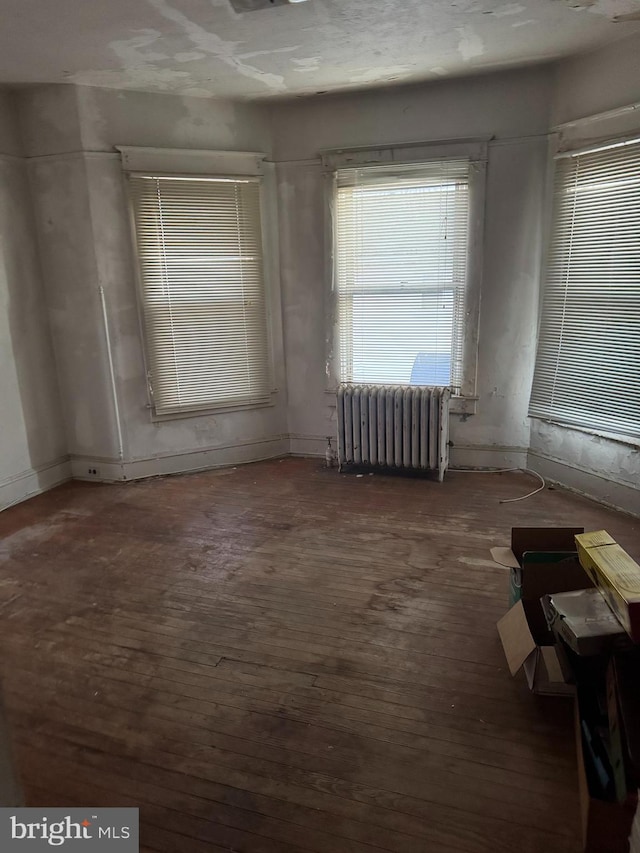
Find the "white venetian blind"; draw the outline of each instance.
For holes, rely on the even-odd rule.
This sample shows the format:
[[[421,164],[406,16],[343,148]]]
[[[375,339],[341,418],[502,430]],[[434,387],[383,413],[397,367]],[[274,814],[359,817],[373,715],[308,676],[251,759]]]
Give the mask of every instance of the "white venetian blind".
[[[529,414],[560,422],[640,437],[640,139],[558,159],[555,182],[553,231],[544,297],[536,365]]]
[[[169,177],[133,174],[129,176],[141,273],[142,305],[154,408],[159,415],[257,401],[267,397],[269,390],[268,356],[260,212],[260,184],[258,178]]]
[[[336,288],[341,380],[379,384],[450,385],[455,391],[460,389],[462,377],[469,234],[469,160],[461,159],[404,165],[390,165],[342,169],[337,172],[337,194],[335,214]]]

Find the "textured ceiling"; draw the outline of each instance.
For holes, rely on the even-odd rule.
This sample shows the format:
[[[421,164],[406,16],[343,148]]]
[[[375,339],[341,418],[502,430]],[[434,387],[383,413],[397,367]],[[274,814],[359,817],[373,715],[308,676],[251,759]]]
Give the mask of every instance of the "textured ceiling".
[[[640,30],[640,0],[454,0],[315,0],[238,14],[227,0],[2,0],[2,24],[0,28],[0,83],[67,82],[90,85],[233,98],[263,98],[418,81],[517,65],[561,57]]]

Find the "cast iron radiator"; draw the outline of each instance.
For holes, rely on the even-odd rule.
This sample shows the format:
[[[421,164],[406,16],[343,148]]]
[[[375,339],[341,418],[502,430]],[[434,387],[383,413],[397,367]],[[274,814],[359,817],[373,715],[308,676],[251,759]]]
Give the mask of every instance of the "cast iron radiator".
[[[449,411],[450,389],[445,387],[405,386],[383,386],[344,384],[339,387],[337,394],[338,434],[338,454],[340,469],[346,466],[395,468],[438,472],[438,479],[442,481],[449,462]]]

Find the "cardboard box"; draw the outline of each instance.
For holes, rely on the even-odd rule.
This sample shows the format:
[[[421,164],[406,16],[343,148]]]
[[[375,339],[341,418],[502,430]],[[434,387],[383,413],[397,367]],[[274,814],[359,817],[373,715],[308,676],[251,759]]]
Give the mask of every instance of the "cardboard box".
[[[615,541],[605,530],[579,534],[575,538],[578,550],[579,561],[592,581],[599,589],[614,613],[631,638],[640,643],[640,567]]]
[[[547,626],[540,602],[541,597],[546,594],[584,588],[593,584],[578,562],[575,541],[576,534],[583,533],[583,528],[515,528],[511,532],[511,547],[492,547],[490,552],[495,562],[510,569],[510,583],[509,606],[513,606],[518,600],[522,600],[528,623],[538,644],[552,644],[553,638]]]
[[[613,647],[617,642],[630,643],[625,631],[609,607],[598,589],[592,588],[552,594],[544,597],[543,607],[549,626],[555,635],[563,639],[572,651],[581,656],[595,655]]]
[[[525,611],[523,602],[519,601],[497,622],[498,631],[510,672],[514,677],[522,667],[530,689],[535,693],[543,695],[570,696],[574,695],[574,687],[566,681],[555,646],[551,645],[539,645],[531,630]]]
[[[489,550],[494,560],[501,565],[517,569],[521,567],[523,554],[528,551],[576,552],[575,536],[584,532],[583,527],[565,528],[541,527],[536,528],[528,527],[513,527],[511,533],[511,547],[493,547]]]

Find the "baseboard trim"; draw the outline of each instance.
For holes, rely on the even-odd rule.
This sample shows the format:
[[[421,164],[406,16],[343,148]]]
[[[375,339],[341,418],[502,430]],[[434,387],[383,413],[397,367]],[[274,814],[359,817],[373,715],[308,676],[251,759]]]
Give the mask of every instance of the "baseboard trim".
[[[320,457],[325,458],[327,446],[327,436],[323,436],[299,434],[289,434],[289,453],[291,456],[310,457]],[[332,436],[332,446],[335,451],[337,448],[337,439]]]
[[[47,463],[28,469],[11,476],[0,483],[0,511],[49,490],[71,479],[71,468],[69,458],[64,456]]]
[[[457,444],[451,447],[450,456],[451,461],[450,466],[452,470],[456,468],[504,468],[508,467],[519,468],[526,467],[528,448],[515,446],[477,445],[465,445]],[[327,445],[327,436],[296,434],[291,433],[289,437],[290,443],[290,455],[305,457],[325,457]],[[335,450],[337,442],[332,436],[332,445]]]
[[[527,448],[516,446],[479,445],[466,445],[454,444],[450,449],[450,470],[462,468],[483,469],[506,468],[527,468]]]
[[[99,482],[117,482],[227,467],[286,456],[324,457],[326,449],[326,436],[290,434],[252,441],[127,461],[84,456],[60,457],[48,463],[17,473],[0,483],[0,511],[55,487],[71,479]],[[543,454],[518,447],[456,445],[451,448],[451,470],[464,467],[475,468],[528,467],[542,475],[548,481],[616,510],[640,517],[640,490]],[[89,467],[98,469],[98,475],[88,475]]]
[[[77,480],[91,482],[103,482],[110,483],[127,480],[124,469],[125,463],[112,458],[98,457],[92,457],[80,455],[72,455],[70,460],[72,479]],[[94,469],[97,473],[94,475],[89,474],[90,469]]]
[[[602,505],[640,518],[640,489],[581,468],[535,451],[529,451],[527,466],[540,474],[548,481],[570,491],[593,500]]]
[[[71,471],[74,479],[95,482],[120,482],[173,474],[186,473],[244,464],[287,455],[289,451],[288,436],[280,435],[270,438],[213,447],[145,458],[121,461],[114,459],[72,455],[71,460]],[[91,468],[97,471],[95,475],[88,473]]]

